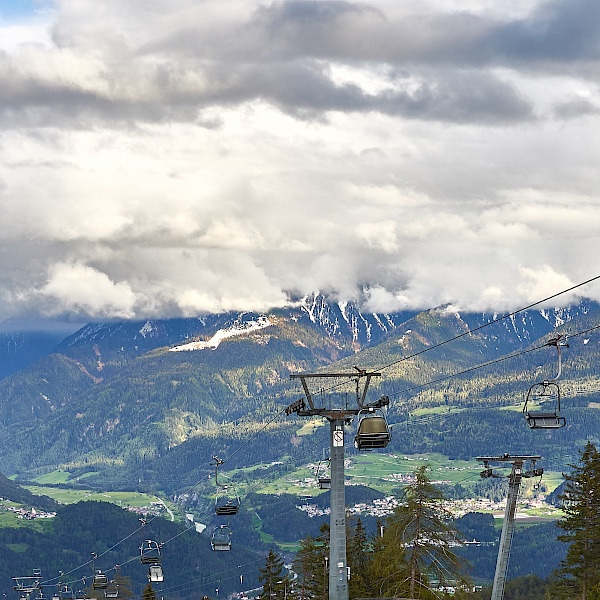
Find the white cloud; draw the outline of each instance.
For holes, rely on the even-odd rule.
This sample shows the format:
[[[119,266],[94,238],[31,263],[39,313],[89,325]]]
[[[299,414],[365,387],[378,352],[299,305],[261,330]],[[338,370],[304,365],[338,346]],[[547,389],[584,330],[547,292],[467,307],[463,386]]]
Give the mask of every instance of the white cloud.
[[[114,283],[106,274],[93,268],[79,263],[71,264],[60,263],[52,266],[49,272],[48,280],[39,291],[39,295],[49,302],[46,309],[49,314],[56,312],[60,314],[64,311],[84,315],[89,315],[94,318],[119,318],[123,319],[132,318],[135,314],[134,310],[136,298],[129,285],[125,282]]]
[[[83,318],[169,316],[233,309],[259,309],[284,304],[290,294],[327,290],[340,299],[357,298],[366,288],[370,307],[422,308],[447,303],[470,309],[512,309],[596,274],[600,223],[600,144],[596,72],[598,65],[590,0],[451,3],[445,0],[426,2],[272,2],[165,0],[134,2],[57,1],[55,10],[3,25],[0,42],[0,308],[6,316],[32,312],[74,314]],[[588,34],[557,45],[576,26]],[[600,297],[592,287],[581,293]]]

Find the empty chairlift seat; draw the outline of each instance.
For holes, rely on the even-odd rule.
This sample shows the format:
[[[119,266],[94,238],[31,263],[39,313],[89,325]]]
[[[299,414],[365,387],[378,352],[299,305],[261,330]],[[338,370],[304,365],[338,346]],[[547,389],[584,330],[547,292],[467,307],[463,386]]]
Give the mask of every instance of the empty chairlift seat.
[[[152,540],[145,540],[140,547],[140,560],[142,564],[156,564],[160,563],[161,558],[160,545],[156,541]]]
[[[364,409],[359,412],[359,421],[355,438],[355,447],[360,450],[367,450],[385,448],[391,440],[391,434],[386,420],[381,411],[374,409]]]
[[[105,573],[99,570],[97,570],[94,575],[92,585],[93,589],[106,589],[108,586],[108,579]]]
[[[318,487],[321,489],[331,489],[331,479],[327,477],[319,477],[318,480]]]
[[[222,493],[218,493],[215,503],[215,514],[222,516],[230,516],[238,514],[240,504],[239,499],[235,496],[231,496],[226,494],[225,490],[223,490]]]
[[[546,382],[536,383],[529,389],[523,409],[524,416],[528,425],[532,429],[556,429],[566,426],[566,419],[560,413],[561,408],[560,401],[560,389],[557,383],[550,381],[544,381]],[[546,406],[547,410],[539,410],[531,406],[540,404]]]
[[[73,590],[67,585],[63,585],[60,590],[59,594],[60,600],[74,600],[75,596]]]

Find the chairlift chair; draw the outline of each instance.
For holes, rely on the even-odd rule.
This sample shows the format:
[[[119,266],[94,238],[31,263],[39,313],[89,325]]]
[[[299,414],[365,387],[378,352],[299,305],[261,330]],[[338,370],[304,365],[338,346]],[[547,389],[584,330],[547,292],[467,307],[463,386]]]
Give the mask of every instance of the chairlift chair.
[[[105,591],[105,598],[118,598],[118,584],[113,580],[112,580]]]
[[[148,576],[148,580],[152,583],[159,582],[164,582],[164,577],[161,565],[157,564],[152,564],[149,568]]]
[[[228,525],[221,525],[214,530],[211,539],[211,547],[213,551],[229,551],[231,548],[231,532]]]
[[[319,477],[318,480],[318,485],[320,489],[331,489],[331,478],[325,477]]]
[[[367,408],[359,411],[358,416],[359,420],[354,445],[359,450],[368,450],[385,448],[391,440],[391,434],[384,415],[382,411],[374,408]]]
[[[142,564],[155,564],[160,563],[161,557],[160,545],[156,541],[152,540],[145,540],[140,547],[140,559]]]
[[[235,489],[233,495],[229,494],[229,485],[219,483],[218,472],[219,466],[225,462],[214,455],[213,457],[215,470],[215,484],[217,490],[215,500],[215,514],[221,516],[228,516],[236,515],[239,510],[240,502],[239,497],[235,493]]]
[[[106,574],[101,570],[97,570],[94,575],[92,585],[93,590],[100,589],[107,589],[108,585],[108,578]]]
[[[523,413],[527,423],[531,429],[557,429],[566,426],[566,418],[560,415],[561,405],[560,389],[556,381],[545,381],[543,382],[534,384],[528,391],[523,409]],[[534,404],[542,403],[550,406],[555,409],[552,411],[538,411],[529,409],[529,403]]]
[[[240,503],[238,496],[227,495],[227,486],[221,486],[221,492],[217,491],[217,496],[215,500],[215,514],[221,516],[230,516],[238,514]]]
[[[69,586],[65,584],[61,588],[59,594],[60,600],[74,600],[74,594],[72,590]]]
[[[331,489],[331,478],[326,476],[326,467],[323,468],[322,474],[320,474],[322,461],[320,461],[317,466],[317,474],[316,472],[317,477],[318,487],[321,489]]]

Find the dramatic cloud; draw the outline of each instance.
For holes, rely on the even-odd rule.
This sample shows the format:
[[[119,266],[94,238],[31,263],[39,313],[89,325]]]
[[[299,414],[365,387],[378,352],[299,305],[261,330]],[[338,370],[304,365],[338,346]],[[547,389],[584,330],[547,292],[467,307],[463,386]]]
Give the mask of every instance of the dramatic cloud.
[[[599,274],[596,258],[600,251],[600,99],[600,7],[592,0],[473,2],[375,0],[370,2],[293,0],[258,3],[239,0],[58,1],[20,5],[27,9],[0,17],[0,319],[54,317],[84,319],[166,317],[235,309],[258,310],[286,304],[291,297],[322,290],[341,300],[356,299],[378,311],[446,305],[479,310],[516,308]],[[580,293],[600,300],[599,285],[581,289]]]

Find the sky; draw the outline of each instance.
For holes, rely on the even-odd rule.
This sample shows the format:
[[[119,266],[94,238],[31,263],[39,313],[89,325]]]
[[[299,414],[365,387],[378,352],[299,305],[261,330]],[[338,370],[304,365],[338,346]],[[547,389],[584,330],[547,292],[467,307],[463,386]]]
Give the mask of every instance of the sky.
[[[512,311],[600,274],[600,3],[596,0],[447,0],[285,1],[201,0],[0,0],[0,324],[21,321],[167,318],[233,310],[261,311],[288,304],[307,294],[322,292],[338,301],[359,301],[367,311],[381,312],[449,305],[461,310]],[[600,301],[600,283],[586,285],[561,301],[587,297]]]

